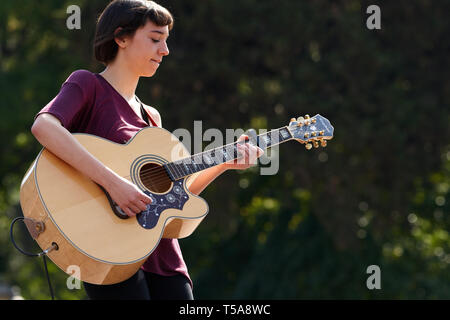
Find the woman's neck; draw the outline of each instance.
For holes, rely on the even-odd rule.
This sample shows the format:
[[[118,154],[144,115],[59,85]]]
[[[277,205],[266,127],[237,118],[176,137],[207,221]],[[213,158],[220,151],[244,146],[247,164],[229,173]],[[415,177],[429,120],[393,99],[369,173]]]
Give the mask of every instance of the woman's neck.
[[[117,64],[111,63],[106,67],[104,71],[100,73],[123,97],[127,101],[134,99],[135,95],[136,88],[139,80],[139,76],[137,76],[131,72],[130,72],[128,68],[120,68]]]

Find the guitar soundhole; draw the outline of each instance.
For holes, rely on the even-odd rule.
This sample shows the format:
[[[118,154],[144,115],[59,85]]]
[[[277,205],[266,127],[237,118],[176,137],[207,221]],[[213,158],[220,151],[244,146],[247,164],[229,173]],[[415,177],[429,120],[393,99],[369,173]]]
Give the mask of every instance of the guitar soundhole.
[[[155,163],[148,163],[141,167],[139,174],[141,181],[146,188],[151,191],[157,193],[165,193],[170,189],[172,182],[167,174],[166,170],[162,166]]]

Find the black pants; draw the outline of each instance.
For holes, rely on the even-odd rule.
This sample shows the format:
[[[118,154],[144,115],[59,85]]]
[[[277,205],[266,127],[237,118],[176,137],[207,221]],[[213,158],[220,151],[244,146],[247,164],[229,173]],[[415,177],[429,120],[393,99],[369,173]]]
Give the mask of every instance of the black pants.
[[[137,273],[127,280],[116,284],[108,285],[99,285],[83,283],[86,292],[90,300],[193,300],[193,295],[189,280],[184,275],[167,276],[163,276],[139,270]]]

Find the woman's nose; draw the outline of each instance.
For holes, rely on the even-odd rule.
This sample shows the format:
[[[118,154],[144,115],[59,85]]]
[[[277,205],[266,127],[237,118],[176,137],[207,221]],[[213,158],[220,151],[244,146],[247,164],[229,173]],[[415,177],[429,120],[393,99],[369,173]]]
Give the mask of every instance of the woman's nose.
[[[160,47],[159,52],[162,56],[166,56],[170,53],[169,52],[168,46],[166,42],[163,42],[163,45]]]

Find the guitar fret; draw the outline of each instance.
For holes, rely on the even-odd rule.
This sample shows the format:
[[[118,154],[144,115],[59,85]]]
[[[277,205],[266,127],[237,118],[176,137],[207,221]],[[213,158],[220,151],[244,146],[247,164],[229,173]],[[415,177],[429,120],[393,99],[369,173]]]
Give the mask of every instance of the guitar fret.
[[[270,140],[270,133],[265,133],[258,136],[257,137],[257,146],[264,150],[265,149],[268,147]]]
[[[199,156],[199,161],[203,164],[201,165],[205,168],[203,169],[206,169],[210,167],[208,163],[205,159],[204,157],[204,153],[201,153]]]
[[[203,164],[200,157],[198,156],[200,155],[195,155],[191,158],[193,158],[193,163],[197,173],[197,171],[201,171],[197,168],[199,167],[202,169],[203,169],[205,168],[201,168],[201,167]]]
[[[203,164],[201,160],[201,156],[200,158],[199,155],[195,155],[192,157],[193,161],[192,161],[195,171],[196,172],[200,171],[206,168],[203,167],[202,169]]]
[[[195,158],[193,157],[190,158],[191,162],[191,169],[193,172],[191,173],[194,173],[198,171],[197,165],[195,161]]]
[[[234,159],[234,153],[231,149],[232,147],[232,145],[230,149],[230,146],[226,146],[225,148],[228,160],[226,161],[232,160],[230,159]]]
[[[181,169],[182,169],[184,174],[189,174],[189,169],[184,161],[182,161],[180,165],[181,165]]]
[[[169,163],[168,166],[170,168],[170,172],[171,172],[175,180],[179,179],[179,176],[175,167],[175,164],[173,163]]]
[[[203,158],[205,161],[205,165],[209,167],[213,164],[215,163],[212,156],[211,155],[209,151],[209,155],[207,151],[207,153],[204,153]]]
[[[262,139],[265,145],[265,148],[268,148],[271,144],[271,134],[272,133],[269,132],[265,133],[262,137]]]
[[[173,182],[174,180],[175,182],[176,178],[171,167],[172,165],[172,163],[168,163],[164,165],[163,166],[163,167],[166,171],[169,177]]]
[[[277,145],[283,142],[292,138],[292,136],[285,126],[284,128],[278,129],[262,134],[258,137],[258,146],[263,149],[276,145]]]
[[[181,169],[179,162],[177,163],[178,162],[174,162],[174,167],[176,171],[178,176],[177,179],[181,179],[179,178],[183,177],[182,167]]]
[[[187,160],[185,162],[185,166],[187,170],[187,172],[192,174],[194,170],[193,169],[193,165],[191,160],[190,162],[191,158],[187,158]]]
[[[221,150],[221,151],[223,154],[223,162],[226,162],[230,160],[230,156],[227,151],[226,147],[223,147]]]
[[[182,164],[184,169],[187,174],[191,174],[194,173],[194,170],[192,162],[190,156],[189,158],[185,158],[182,162]]]
[[[280,142],[283,142],[292,138],[292,136],[288,129],[285,127],[282,128],[278,130],[279,132],[280,138]]]
[[[271,138],[270,142],[270,146],[271,146],[279,144],[280,141],[279,136],[280,138],[279,133],[280,132],[271,132],[270,138]]]
[[[237,144],[233,144],[233,158],[236,159],[237,159],[239,155],[238,153]]]
[[[207,155],[207,159],[206,161],[208,165],[208,167],[211,167],[217,165],[221,163],[221,159],[219,159],[218,149],[212,149],[204,153]]]

